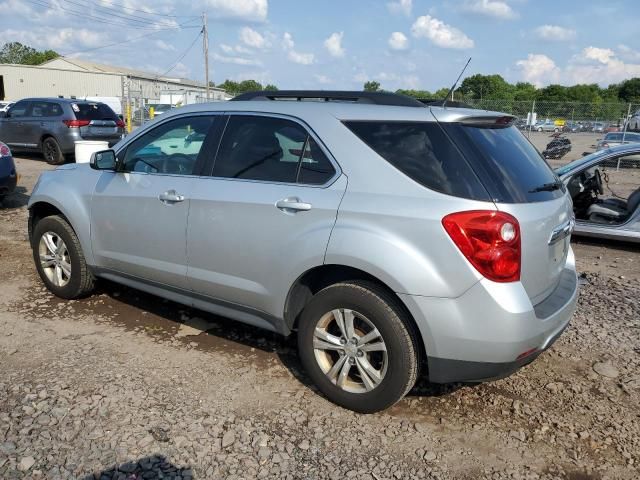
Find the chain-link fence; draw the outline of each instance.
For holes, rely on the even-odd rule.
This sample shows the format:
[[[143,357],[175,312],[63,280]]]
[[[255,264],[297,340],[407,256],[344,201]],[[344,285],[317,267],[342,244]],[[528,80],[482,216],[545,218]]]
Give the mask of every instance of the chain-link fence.
[[[640,111],[640,104],[595,102],[591,103],[564,101],[566,102],[542,101],[521,101],[505,99],[468,99],[456,97],[456,100],[475,108],[502,112],[517,116],[519,125],[534,131],[594,132],[600,133],[623,130],[628,119],[634,118],[636,113]],[[635,121],[629,123],[631,129],[637,129]]]

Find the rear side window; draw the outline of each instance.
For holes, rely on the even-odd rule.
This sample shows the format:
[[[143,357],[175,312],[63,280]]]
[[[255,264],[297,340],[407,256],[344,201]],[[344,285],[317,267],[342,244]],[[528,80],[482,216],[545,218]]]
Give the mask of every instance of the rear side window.
[[[31,108],[31,117],[54,117],[62,115],[62,108],[58,104],[49,102],[41,102],[37,101],[32,103]]]
[[[474,169],[489,192],[494,201],[504,203],[524,203],[546,201],[561,197],[565,193],[563,188],[549,190],[539,188],[557,182],[557,177],[538,151],[514,126],[498,128],[451,123],[442,126],[459,147]]]
[[[413,180],[430,189],[453,196],[486,201],[490,200],[488,193],[463,156],[436,122],[403,122],[349,121],[344,124],[375,152]]]
[[[334,172],[332,165],[309,134],[297,123],[284,119],[259,116],[233,115],[228,120],[214,165],[213,177],[248,179],[275,182],[318,184],[323,184],[333,176]]]
[[[72,108],[77,120],[113,120],[118,118],[110,107],[102,103],[72,103]]]

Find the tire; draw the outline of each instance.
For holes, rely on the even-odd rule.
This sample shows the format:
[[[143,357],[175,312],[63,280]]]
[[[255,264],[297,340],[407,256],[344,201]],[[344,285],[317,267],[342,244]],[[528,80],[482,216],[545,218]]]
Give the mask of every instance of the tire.
[[[560,129],[556,128],[554,130],[555,133],[559,132],[559,130]]]
[[[542,132],[544,130],[542,128],[538,128],[537,130],[538,132]]]
[[[59,165],[64,164],[65,158],[59,145],[57,141],[52,137],[48,137],[43,141],[42,148],[42,152],[46,162],[51,165]]]
[[[76,299],[89,295],[94,288],[95,279],[89,270],[77,236],[67,221],[62,216],[51,216],[41,219],[34,227],[32,239],[32,251],[36,268],[44,284],[54,295],[66,299]],[[50,252],[55,251],[60,255],[56,260],[54,255]],[[46,243],[52,244],[58,248],[50,249]],[[42,260],[46,259],[49,266],[44,265]],[[57,275],[59,271],[63,273],[59,279]],[[59,248],[64,247],[64,251]]]
[[[345,408],[362,413],[371,413],[383,410],[393,405],[409,392],[416,382],[419,366],[419,344],[411,320],[394,297],[373,282],[354,281],[334,284],[318,292],[302,311],[299,322],[298,347],[300,358],[306,371],[321,392],[332,402]],[[363,339],[368,333],[371,339],[359,346],[351,343],[345,346],[346,335],[340,335],[344,330],[339,327],[338,316],[347,323],[350,310],[353,314],[354,338]],[[370,374],[362,375],[361,371],[372,371],[367,368],[371,366],[378,375]],[[344,369],[348,369],[341,386],[340,378]],[[386,347],[385,351],[380,351],[380,343]],[[332,341],[323,341],[319,338],[327,338]],[[317,348],[330,345],[329,349]],[[341,312],[337,317],[335,311]]]

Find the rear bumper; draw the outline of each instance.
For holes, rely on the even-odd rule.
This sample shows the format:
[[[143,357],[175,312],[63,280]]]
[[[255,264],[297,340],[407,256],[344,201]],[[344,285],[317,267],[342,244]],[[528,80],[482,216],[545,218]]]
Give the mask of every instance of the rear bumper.
[[[459,298],[450,299],[400,295],[414,317],[421,332],[428,358],[429,380],[436,383],[485,381],[505,377],[533,360],[543,351],[550,347],[568,325],[577,303],[578,285],[573,256],[571,252],[558,286],[541,304],[533,306],[521,283],[499,284],[484,280],[480,281]]]
[[[0,166],[0,196],[4,196],[10,194],[15,190],[17,183],[18,176],[15,169],[13,162],[9,162],[6,166]]]

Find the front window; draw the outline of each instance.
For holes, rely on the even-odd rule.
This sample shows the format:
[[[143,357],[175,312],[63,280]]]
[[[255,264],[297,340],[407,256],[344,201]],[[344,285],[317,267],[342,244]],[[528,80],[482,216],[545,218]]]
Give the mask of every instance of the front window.
[[[158,174],[190,175],[197,174],[196,166],[206,137],[213,123],[213,117],[203,116],[197,116],[173,120],[160,125],[132,142],[125,150],[122,161],[123,171]]]

